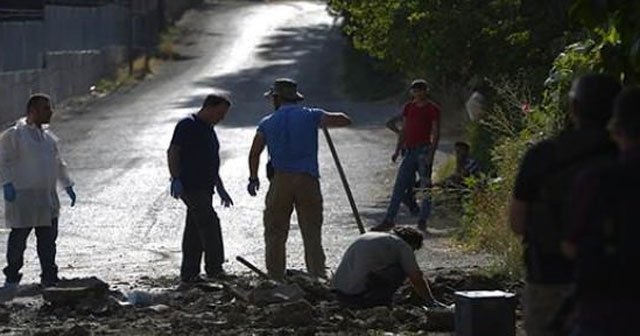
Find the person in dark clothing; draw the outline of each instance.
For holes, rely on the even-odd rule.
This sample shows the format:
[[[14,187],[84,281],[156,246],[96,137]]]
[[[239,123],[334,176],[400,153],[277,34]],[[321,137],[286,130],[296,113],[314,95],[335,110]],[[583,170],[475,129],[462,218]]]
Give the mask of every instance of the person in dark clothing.
[[[614,77],[598,74],[589,74],[576,79],[569,94],[570,102],[570,114],[574,127],[554,137],[536,144],[527,151],[522,161],[516,180],[510,207],[510,224],[513,231],[523,238],[524,258],[526,269],[526,284],[523,297],[525,328],[529,336],[544,335],[553,335],[550,325],[555,312],[559,309],[573,282],[574,265],[562,252],[562,240],[568,226],[569,208],[569,195],[572,183],[581,170],[593,164],[615,161],[616,150],[606,131],[606,124],[611,115],[613,100],[620,90],[620,84]]]
[[[640,245],[636,242],[640,232],[639,220],[640,198],[637,193],[640,188],[640,88],[625,89],[618,97],[614,105],[614,115],[610,123],[610,132],[620,151],[619,161],[603,167],[597,167],[584,172],[575,182],[572,197],[571,229],[567,239],[565,251],[576,260],[576,289],[574,298],[577,304],[577,316],[576,323],[572,336],[637,335],[637,303],[640,298],[636,287],[640,280],[636,269],[640,262]]]
[[[465,179],[472,176],[477,176],[481,170],[477,161],[470,156],[470,145],[464,142],[457,142],[454,144],[456,159],[456,168],[453,174],[440,183],[434,185],[440,185],[446,188],[450,188],[454,189],[459,188],[468,188],[467,184],[465,183]]]
[[[214,278],[223,276],[224,249],[219,219],[212,205],[212,199],[215,189],[221,199],[221,203],[226,207],[233,205],[233,201],[225,189],[223,182],[219,175],[220,160],[218,139],[214,126],[226,116],[231,104],[229,99],[223,95],[212,94],[206,97],[202,107],[198,112],[179,121],[175,129],[168,152],[168,161],[171,178],[171,195],[175,198],[180,198],[187,205],[187,216],[182,245],[183,256],[180,277],[183,282],[188,283],[203,281],[200,275],[200,266],[203,253],[207,277]]]

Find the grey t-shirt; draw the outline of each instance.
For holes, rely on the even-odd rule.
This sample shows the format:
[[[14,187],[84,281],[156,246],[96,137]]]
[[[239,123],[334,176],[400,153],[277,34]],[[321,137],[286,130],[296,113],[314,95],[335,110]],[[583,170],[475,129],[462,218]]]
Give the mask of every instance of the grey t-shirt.
[[[403,240],[394,234],[378,232],[370,232],[362,235],[358,238],[349,246],[342,259],[333,278],[333,284],[336,289],[345,294],[355,295],[364,292],[366,288],[367,277],[369,273],[379,271],[393,265],[399,265],[407,275],[420,271],[412,248]]]

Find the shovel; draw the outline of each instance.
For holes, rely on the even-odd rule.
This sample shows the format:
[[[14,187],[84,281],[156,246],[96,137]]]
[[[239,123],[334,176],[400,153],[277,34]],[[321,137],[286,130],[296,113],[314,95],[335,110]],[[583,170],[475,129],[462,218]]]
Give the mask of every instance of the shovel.
[[[238,261],[260,276],[263,280],[269,280],[275,282],[275,287],[265,292],[255,289],[248,292],[230,285],[230,289],[232,293],[244,301],[260,304],[265,304],[296,300],[304,297],[304,293],[298,285],[294,284],[284,284],[271,279],[268,275],[241,256],[237,256],[236,259]]]
[[[325,126],[322,129],[331,152],[341,179],[344,188],[346,193],[357,225],[360,233],[363,234],[366,232],[362,222],[356,205],[349,185],[345,174],[334,145],[328,130]]]

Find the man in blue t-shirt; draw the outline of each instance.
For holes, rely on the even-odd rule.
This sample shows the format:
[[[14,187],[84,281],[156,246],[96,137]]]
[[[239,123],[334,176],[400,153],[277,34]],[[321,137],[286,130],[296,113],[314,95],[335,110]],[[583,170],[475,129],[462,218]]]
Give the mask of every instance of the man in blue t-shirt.
[[[183,260],[180,273],[181,279],[185,284],[202,281],[200,277],[200,265],[203,253],[204,257],[206,275],[211,278],[223,276],[224,251],[219,219],[212,205],[212,196],[216,190],[222,202],[225,207],[233,205],[233,201],[226,191],[219,175],[220,160],[218,139],[213,126],[219,122],[226,116],[231,104],[229,99],[222,95],[213,94],[206,97],[202,107],[198,112],[179,121],[175,128],[168,152],[168,163],[171,176],[171,196],[182,199],[187,207],[187,216],[182,245]]]
[[[264,214],[266,265],[269,275],[276,280],[281,280],[285,275],[286,255],[285,247],[290,223],[290,217],[295,207],[305,248],[305,259],[308,272],[319,277],[325,277],[325,258],[321,241],[321,228],[323,220],[322,196],[319,183],[318,154],[318,128],[347,126],[351,124],[349,117],[343,113],[327,112],[320,109],[301,106],[296,104],[304,98],[297,90],[297,83],[290,79],[282,78],[276,80],[270,90],[264,94],[273,104],[275,111],[261,120],[250,151],[249,160],[250,175],[248,189],[249,195],[256,196],[260,183],[258,177],[258,169],[261,152],[267,147],[273,169],[273,175],[266,198],[266,207]]]

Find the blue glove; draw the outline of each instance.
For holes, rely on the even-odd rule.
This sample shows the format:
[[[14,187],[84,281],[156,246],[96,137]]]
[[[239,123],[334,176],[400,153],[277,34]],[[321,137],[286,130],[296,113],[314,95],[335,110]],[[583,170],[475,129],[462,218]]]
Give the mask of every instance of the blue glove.
[[[73,207],[75,205],[76,199],[76,195],[73,189],[73,186],[69,186],[65,188],[65,190],[71,200],[71,205],[69,206]]]
[[[4,199],[8,202],[13,202],[16,198],[16,191],[12,183],[8,183],[4,184],[3,187]]]
[[[256,196],[259,189],[260,185],[259,179],[257,177],[255,178],[249,178],[249,183],[247,187],[247,189],[248,193],[252,196]]]
[[[177,199],[181,196],[184,190],[184,188],[182,183],[180,179],[177,178],[173,178],[171,182],[171,196]]]

